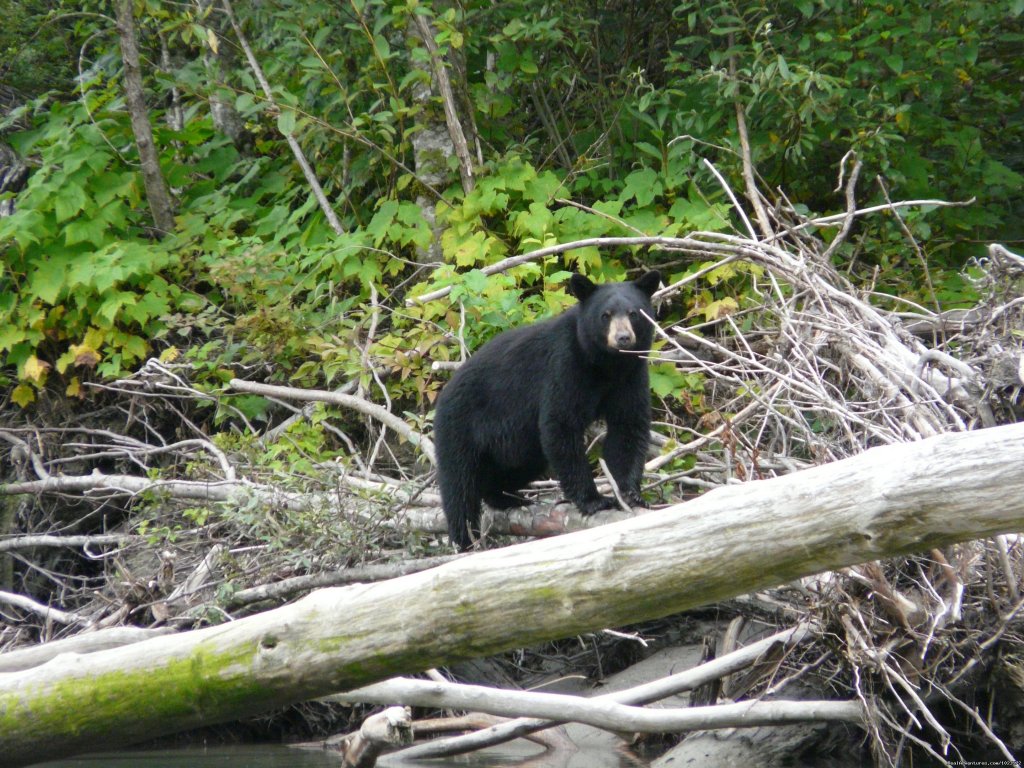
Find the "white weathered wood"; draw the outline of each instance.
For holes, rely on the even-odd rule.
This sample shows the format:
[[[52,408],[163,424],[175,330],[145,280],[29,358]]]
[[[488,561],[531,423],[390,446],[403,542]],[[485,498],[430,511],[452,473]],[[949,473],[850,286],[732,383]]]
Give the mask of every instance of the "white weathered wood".
[[[806,625],[799,625],[757,641],[692,668],[629,688],[595,696],[592,700],[602,700],[631,705],[647,704],[687,691],[748,667],[777,646],[787,648],[810,639],[814,635]],[[562,719],[554,720],[531,717],[518,717],[483,729],[464,734],[435,739],[405,749],[396,756],[400,761],[410,761],[456,755],[508,742],[516,738],[523,737],[561,723]],[[346,703],[370,703],[379,695],[390,703],[405,704],[402,688],[404,677],[385,681],[344,693],[325,697],[324,701],[336,701]],[[470,703],[460,699],[458,692],[451,695],[444,707],[448,709],[467,709]],[[448,683],[456,692],[462,686]]]
[[[526,715],[553,720],[579,722],[607,730],[646,733],[757,726],[814,720],[865,723],[867,716],[860,701],[753,701],[705,706],[649,709],[619,703],[607,697],[585,698],[567,694],[506,690],[477,685],[454,685],[426,680],[397,678],[388,681],[387,686],[399,698],[390,700],[374,694],[373,686],[362,689],[361,697],[371,703],[387,704],[395,700],[430,708],[462,708],[470,711],[515,717]]]
[[[1024,423],[876,448],[852,458],[778,478],[720,488],[690,502],[599,528],[473,555],[430,570],[379,583],[320,590],[290,606],[222,625],[83,656],[65,654],[40,667],[0,676],[0,736],[7,765],[19,765],[69,753],[117,745],[234,718],[462,659],[610,626],[654,618],[829,569],[1024,528]]]
[[[175,632],[171,627],[162,627],[153,629],[134,627],[113,627],[105,629],[81,633],[72,637],[15,650],[0,654],[0,673],[19,671],[41,665],[61,654],[72,653],[86,654],[108,649],[121,647]]]

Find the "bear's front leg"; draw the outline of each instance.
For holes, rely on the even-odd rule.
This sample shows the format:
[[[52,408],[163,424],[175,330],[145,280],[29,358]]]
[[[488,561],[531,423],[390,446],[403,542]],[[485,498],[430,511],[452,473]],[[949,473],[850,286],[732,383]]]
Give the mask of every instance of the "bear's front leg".
[[[579,419],[551,415],[542,419],[541,436],[545,456],[560,483],[563,495],[575,505],[583,515],[588,516],[602,510],[616,508],[618,504],[614,498],[602,496],[598,493],[586,455],[584,439],[585,424]]]
[[[649,395],[645,387],[637,386],[631,398],[622,392],[607,406],[605,415],[607,432],[603,448],[603,456],[610,472],[625,500],[632,506],[647,506],[639,493],[647,450],[650,440],[650,416]]]

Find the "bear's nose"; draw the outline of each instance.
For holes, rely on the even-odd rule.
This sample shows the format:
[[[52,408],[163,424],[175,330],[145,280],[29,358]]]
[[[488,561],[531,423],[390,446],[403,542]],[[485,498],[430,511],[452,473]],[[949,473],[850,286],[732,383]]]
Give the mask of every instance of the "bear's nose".
[[[620,348],[632,345],[634,338],[633,334],[627,331],[619,331],[615,337],[616,345]]]

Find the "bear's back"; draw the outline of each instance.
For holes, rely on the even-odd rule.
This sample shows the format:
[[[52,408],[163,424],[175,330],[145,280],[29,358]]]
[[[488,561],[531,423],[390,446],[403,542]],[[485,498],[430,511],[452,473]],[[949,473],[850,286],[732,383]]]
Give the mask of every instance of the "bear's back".
[[[561,315],[532,325],[507,330],[487,342],[463,364],[444,388],[439,398],[436,417],[441,427],[448,418],[494,419],[527,423],[537,418],[541,390],[550,373],[556,351],[564,346],[563,336],[574,336],[576,307]]]

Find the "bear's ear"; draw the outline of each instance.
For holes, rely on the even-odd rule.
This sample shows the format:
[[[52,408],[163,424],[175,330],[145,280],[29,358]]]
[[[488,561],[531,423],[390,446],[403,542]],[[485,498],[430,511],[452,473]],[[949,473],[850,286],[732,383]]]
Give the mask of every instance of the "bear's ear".
[[[647,295],[650,296],[657,290],[661,280],[661,273],[657,270],[652,270],[647,272],[635,281],[634,284]]]
[[[581,303],[587,299],[596,290],[597,286],[590,280],[586,277],[577,273],[573,273],[570,279],[569,286],[569,293],[578,299]]]

